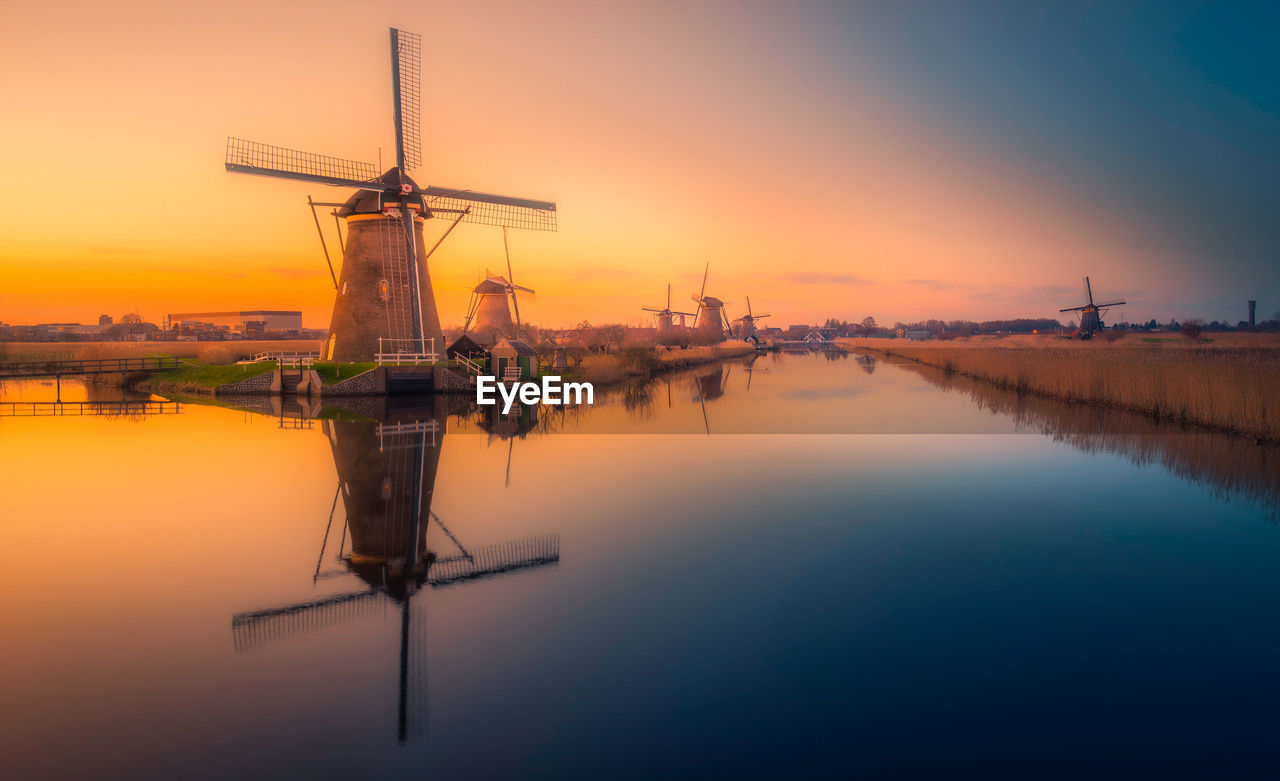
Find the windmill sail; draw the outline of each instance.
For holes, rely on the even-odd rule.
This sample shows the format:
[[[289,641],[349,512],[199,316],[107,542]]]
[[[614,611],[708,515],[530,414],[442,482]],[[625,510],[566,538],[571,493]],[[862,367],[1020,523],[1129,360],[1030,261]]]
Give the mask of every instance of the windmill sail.
[[[420,122],[421,62],[421,35],[392,28],[390,34],[392,62],[398,166],[403,170],[419,166],[422,161]]]
[[[382,189],[383,185],[375,183],[379,176],[375,164],[306,152],[228,136],[225,163],[227,171],[322,183],[328,185],[364,188]]]
[[[461,214],[463,222],[502,227],[552,231],[557,230],[556,203],[432,186],[423,190],[427,207],[432,213]]]

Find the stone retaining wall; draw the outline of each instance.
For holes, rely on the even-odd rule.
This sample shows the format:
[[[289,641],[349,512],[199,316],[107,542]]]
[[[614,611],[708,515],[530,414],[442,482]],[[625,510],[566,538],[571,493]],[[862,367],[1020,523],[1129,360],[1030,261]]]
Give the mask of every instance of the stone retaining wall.
[[[226,395],[271,395],[276,371],[268,371],[247,379],[234,383],[225,384],[217,387],[214,392],[215,396]]]

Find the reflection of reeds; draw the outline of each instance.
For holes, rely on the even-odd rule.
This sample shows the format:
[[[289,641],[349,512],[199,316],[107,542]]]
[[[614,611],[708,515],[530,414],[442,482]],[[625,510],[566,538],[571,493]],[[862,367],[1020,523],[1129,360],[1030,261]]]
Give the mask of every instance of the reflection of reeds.
[[[1208,487],[1218,498],[1261,505],[1273,522],[1280,521],[1280,448],[1236,436],[1154,420],[1148,416],[1097,406],[1066,404],[1050,398],[1006,390],[928,366],[905,364],[901,367],[946,390],[962,392],[985,410],[1012,417],[1019,426],[1038,431],[1089,453],[1105,452],[1123,455],[1137,465],[1158,464],[1183,479]]]
[[[1280,441],[1280,349],[1269,347],[1203,347],[1127,348],[1104,345],[1088,347],[992,347],[978,346],[956,347],[901,345],[875,348],[886,354],[907,358],[933,367],[987,381],[1000,388],[1049,396],[1060,400],[1125,409],[1158,418],[1251,435],[1261,439]]]

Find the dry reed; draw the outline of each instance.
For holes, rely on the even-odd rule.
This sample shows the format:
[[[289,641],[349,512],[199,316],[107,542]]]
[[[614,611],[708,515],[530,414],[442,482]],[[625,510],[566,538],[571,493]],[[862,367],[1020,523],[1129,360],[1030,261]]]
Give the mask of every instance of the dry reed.
[[[1185,341],[1151,344],[1129,339],[1114,344],[1086,343],[1042,339],[1035,341],[966,340],[944,343],[913,343],[896,340],[858,340],[850,344],[913,360],[949,372],[972,377],[1015,392],[1044,395],[1066,401],[1130,410],[1155,417],[1244,434],[1265,440],[1280,441],[1280,349],[1273,340],[1236,340],[1223,344],[1204,344]]]

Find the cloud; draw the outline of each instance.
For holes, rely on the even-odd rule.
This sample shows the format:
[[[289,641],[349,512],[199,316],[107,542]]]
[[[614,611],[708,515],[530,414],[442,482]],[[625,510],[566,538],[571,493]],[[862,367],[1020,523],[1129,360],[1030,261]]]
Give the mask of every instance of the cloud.
[[[954,290],[956,286],[952,283],[940,280],[928,279],[910,279],[905,281],[905,284],[922,287],[933,290]]]
[[[851,274],[836,274],[821,272],[793,272],[781,275],[781,279],[795,284],[812,285],[836,285],[857,286],[870,284],[870,280]]]

